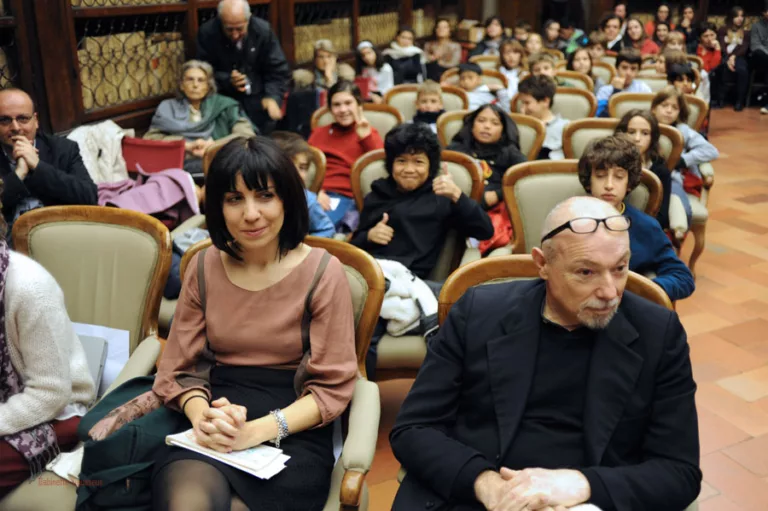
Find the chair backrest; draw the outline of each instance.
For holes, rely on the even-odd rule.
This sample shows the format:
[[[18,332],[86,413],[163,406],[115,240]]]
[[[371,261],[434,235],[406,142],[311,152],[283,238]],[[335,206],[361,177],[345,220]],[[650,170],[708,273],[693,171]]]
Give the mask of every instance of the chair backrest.
[[[482,69],[498,70],[500,63],[500,57],[496,55],[478,55],[469,58],[469,62],[478,64]]]
[[[378,132],[382,140],[390,130],[403,122],[403,115],[395,108],[386,104],[382,104],[364,103],[363,108],[364,114],[370,123]],[[326,105],[313,112],[311,120],[311,128],[313,129],[331,124],[334,118]]]
[[[615,67],[611,64],[604,61],[593,62],[592,74],[596,77],[600,77],[605,84],[610,84],[613,79],[616,75],[616,71]]]
[[[601,61],[605,63],[609,64],[615,68],[616,66],[617,54],[614,52],[609,52],[611,51],[607,52],[601,57]]]
[[[704,68],[703,60],[702,58],[696,55],[688,55],[687,58],[689,63],[692,67],[694,69],[698,71],[699,71]]]
[[[482,170],[475,159],[465,154],[453,151],[443,150],[441,154],[441,160],[445,163],[454,181],[464,193],[475,201],[480,202],[483,191]],[[374,181],[388,176],[385,166],[385,151],[382,149],[369,152],[358,159],[352,167],[350,176],[352,189],[358,210],[362,211],[365,196],[371,191],[371,186]],[[450,272],[457,266],[466,245],[465,240],[459,238],[454,231],[450,231],[442,248],[436,264],[430,276],[431,280],[444,280]]]
[[[592,78],[583,73],[565,70],[556,70],[556,76],[566,80],[571,83],[574,87],[592,92],[594,91],[594,82]]]
[[[305,180],[305,185],[307,189],[317,194],[321,190],[326,171],[326,156],[320,149],[310,146],[312,157],[308,171]]]
[[[579,159],[588,145],[593,139],[602,138],[613,135],[620,120],[611,118],[589,118],[571,122],[563,131],[563,149],[566,159]],[[661,154],[666,160],[667,168],[675,168],[683,149],[683,139],[681,133],[675,128],[661,123],[659,144]]]
[[[652,75],[644,75],[636,77],[635,79],[648,85],[654,94],[658,92],[669,84],[666,75],[654,74]]]
[[[578,160],[538,160],[519,164],[507,170],[503,179],[503,190],[513,229],[514,237],[512,248],[512,253],[528,253],[534,247],[539,246],[541,230],[547,215],[555,205],[570,197],[588,195],[578,180]],[[654,217],[658,211],[661,200],[661,184],[658,178],[649,171],[643,170],[640,185],[631,192],[627,200],[632,205]]]
[[[638,76],[641,77],[654,77],[658,75],[658,73],[654,65],[650,64],[649,67],[645,67],[639,70],[638,72]]]
[[[509,114],[518,127],[520,147],[522,153],[530,160],[536,159],[540,151],[546,136],[546,126],[540,121],[532,117],[517,113]],[[461,111],[447,112],[439,117],[437,122],[438,138],[442,146],[446,148],[453,138],[462,128],[464,117],[472,112],[467,110]]]
[[[565,60],[565,57],[563,52],[559,50],[551,48],[542,48],[542,53],[545,53],[550,55],[554,57],[556,61],[560,61]]]
[[[223,147],[232,140],[238,137],[227,137],[224,139],[218,140],[213,144],[207,148],[203,156],[202,163],[203,172],[206,177],[210,167],[210,166],[215,157],[219,151]]]
[[[350,288],[352,298],[355,326],[355,342],[358,367],[362,375],[366,375],[365,366],[365,360],[373,331],[378,320],[385,290],[385,280],[380,267],[372,256],[352,245],[338,240],[307,236],[303,242],[310,246],[324,249],[337,258],[343,265]],[[208,238],[190,246],[183,256],[180,266],[181,274],[183,276],[193,256],[203,249],[212,246],[212,239]]]
[[[171,239],[168,229],[157,219],[134,211],[96,206],[56,206],[33,210],[19,217],[14,226],[13,239],[15,249],[40,263],[56,280],[63,292],[67,311],[72,321],[130,331],[130,352],[146,337],[157,334],[157,324],[160,302],[171,264]]]
[[[417,111],[416,101],[419,85],[415,84],[402,84],[394,87],[387,92],[384,98],[385,103],[397,109],[406,121],[412,120]],[[446,112],[468,109],[469,101],[466,92],[458,87],[450,86],[442,86],[442,95],[443,105]]]
[[[506,89],[508,86],[508,80],[501,72],[495,69],[483,69],[482,83],[486,85],[501,85]],[[459,80],[459,68],[455,67],[444,72],[441,77],[441,83],[446,83],[453,86],[458,86]]]
[[[185,150],[185,140],[167,141],[147,140],[125,136],[122,140],[122,153],[126,163],[127,171],[137,173],[140,166],[144,172],[149,173],[159,172],[164,170],[184,168]]]
[[[564,119],[571,120],[576,120],[594,116],[597,109],[597,101],[595,96],[592,92],[572,87],[557,87],[551,109],[553,113],[560,114]],[[519,94],[511,99],[511,112],[520,112],[521,108],[518,100]]]
[[[438,302],[438,319],[441,326],[445,320],[452,307],[463,295],[470,288],[474,286],[498,283],[515,280],[529,280],[539,278],[539,272],[530,254],[516,254],[512,255],[482,259],[461,267],[451,274],[442,287]],[[673,306],[667,295],[662,288],[647,278],[634,272],[630,272],[625,290],[671,310]]]
[[[632,109],[637,109],[646,110],[650,109],[655,94],[651,93],[626,93],[621,93],[615,94],[610,98],[608,108],[610,116],[619,119],[628,111]],[[706,119],[709,109],[708,104],[702,99],[690,94],[686,94],[685,97],[690,113],[687,124],[693,129],[699,131]]]

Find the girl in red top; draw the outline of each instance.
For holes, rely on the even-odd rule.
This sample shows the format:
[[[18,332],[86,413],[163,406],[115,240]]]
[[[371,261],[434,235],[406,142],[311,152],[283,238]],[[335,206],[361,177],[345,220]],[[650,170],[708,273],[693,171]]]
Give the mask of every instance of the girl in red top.
[[[711,23],[707,23],[701,26],[701,32],[699,42],[696,53],[703,61],[703,69],[710,73],[720,65],[722,58],[722,51],[717,36],[717,30],[715,25]]]
[[[361,93],[358,87],[352,82],[341,80],[328,90],[328,107],[334,119],[332,124],[315,128],[309,139],[309,144],[323,151],[327,159],[325,176],[322,189],[318,195],[318,201],[333,222],[338,232],[353,231],[356,227],[359,220],[359,214],[356,210],[351,187],[350,174],[352,166],[357,159],[367,152],[383,148],[383,142],[379,134],[364,116]]]

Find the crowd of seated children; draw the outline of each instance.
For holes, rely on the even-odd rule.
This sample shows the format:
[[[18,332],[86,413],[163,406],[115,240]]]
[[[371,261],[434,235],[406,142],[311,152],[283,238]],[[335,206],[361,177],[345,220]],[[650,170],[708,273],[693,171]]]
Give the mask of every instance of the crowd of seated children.
[[[412,122],[426,124],[432,129],[433,133],[437,133],[437,119],[445,112],[442,97],[442,89],[439,83],[432,80],[427,80],[418,87],[416,99],[416,105],[417,111],[413,118]]]
[[[598,102],[597,117],[608,117],[608,103],[612,95],[621,92],[635,92],[650,93],[651,90],[648,85],[643,82],[636,79],[642,61],[640,53],[636,50],[632,49],[625,49],[618,53],[616,61],[616,67],[617,73],[611,83],[598,90],[596,96]]]
[[[500,64],[498,70],[506,77],[508,85],[508,94],[511,99],[517,92],[519,82],[522,73],[528,69],[528,65],[527,56],[525,50],[520,42],[514,39],[509,39],[502,43],[500,49]]]
[[[589,51],[585,48],[578,48],[569,55],[567,60],[566,69],[570,71],[580,72],[590,77],[593,81],[595,91],[599,90],[605,83],[603,79],[593,73],[593,69],[594,61]]]
[[[62,451],[68,451],[78,443],[77,430],[79,422],[96,396],[96,385],[92,379],[84,350],[67,313],[63,293],[53,276],[36,261],[9,248],[4,240],[6,224],[0,217],[0,323],[0,449],[0,500],[22,483],[41,474],[47,464]]]
[[[615,52],[620,52],[623,48],[623,35],[621,32],[622,19],[613,14],[609,14],[601,21],[600,28],[606,39],[607,50]]]
[[[643,274],[654,273],[652,280],[663,289],[672,301],[683,299],[691,295],[695,288],[693,276],[690,271],[676,255],[670,241],[656,220],[643,212],[624,202],[625,198],[640,182],[642,168],[640,152],[632,141],[622,135],[594,140],[580,159],[578,167],[579,179],[585,190],[593,196],[608,202],[630,220],[629,234],[631,255],[629,264],[630,270]]]
[[[615,130],[616,135],[623,134],[636,145],[641,159],[641,167],[651,171],[659,178],[662,188],[662,198],[658,214],[656,218],[663,229],[669,229],[669,219],[670,195],[672,190],[671,173],[667,167],[666,162],[659,149],[660,132],[658,120],[648,111],[632,109],[621,118]]]
[[[382,103],[384,95],[395,85],[394,78],[394,73],[390,64],[386,62],[381,54],[371,41],[365,40],[359,43],[357,47],[356,58],[356,69],[358,77],[365,79],[368,83],[368,93],[374,103]]]
[[[485,104],[491,103],[500,105],[504,111],[509,112],[510,108],[510,97],[508,93],[508,89],[502,84],[484,84],[482,80],[482,68],[477,64],[469,62],[459,65],[459,85],[467,94],[469,101],[469,109],[474,110]]]
[[[528,35],[524,46],[529,57],[540,54],[544,50],[543,39],[540,34],[534,32]]]
[[[184,167],[200,185],[203,180],[202,157],[206,149],[216,141],[230,135],[251,136],[255,134],[254,127],[236,100],[218,93],[213,69],[209,63],[196,60],[190,60],[183,64],[176,98],[163,100],[157,107],[144,138],[152,140],[185,140],[185,160]]]
[[[202,259],[207,298],[204,309],[199,294],[197,271],[187,271],[166,347],[152,388],[167,406],[187,416],[199,445],[221,452],[243,450],[276,438],[278,443],[290,434],[291,440],[279,445],[295,469],[265,481],[194,451],[165,446],[156,454],[152,480],[152,506],[157,510],[190,509],[203,500],[214,509],[255,509],[266,506],[277,509],[313,509],[325,503],[334,462],[332,422],[348,407],[357,375],[354,339],[354,316],[348,283],[341,263],[323,250],[304,245],[308,222],[303,184],[292,162],[268,138],[232,139],[213,159],[206,181],[207,222],[213,246],[192,258],[191,269]],[[307,292],[325,257],[327,264],[321,272],[311,303],[311,350],[304,354],[300,336]],[[213,353],[215,370],[199,371],[207,363],[202,354],[208,342]],[[306,364],[295,366],[306,357]]]
[[[427,61],[427,78],[434,80],[439,82],[442,75],[446,70],[457,66],[461,63],[462,57],[462,48],[460,44],[452,40],[451,35],[451,26],[449,21],[444,18],[439,18],[436,22],[433,32],[432,40],[425,43],[424,50]]]
[[[643,56],[648,55],[654,55],[659,53],[659,48],[655,42],[650,37],[646,35],[641,21],[637,18],[631,16],[626,22],[626,32],[624,38],[624,48],[633,48],[639,51]]]
[[[543,47],[550,49],[559,49],[560,37],[560,30],[561,26],[559,22],[550,18],[544,24],[542,30]]]
[[[518,100],[522,109],[522,113],[541,120],[546,125],[546,135],[541,149],[538,155],[538,159],[544,159],[559,160],[564,159],[563,146],[563,130],[568,125],[569,121],[551,111],[557,86],[551,78],[542,75],[530,77],[522,82],[519,87]]]
[[[653,41],[657,46],[662,47],[665,45],[668,37],[671,32],[671,27],[669,23],[663,22],[658,22],[656,25],[655,31],[653,35]]]
[[[685,192],[695,195],[700,195],[703,182],[699,166],[704,163],[711,162],[719,157],[719,151],[700,134],[688,125],[689,109],[683,93],[672,86],[667,86],[655,95],[651,104],[651,111],[660,123],[676,127],[683,134],[684,144],[683,151],[676,168],[672,173],[672,193],[678,195],[686,208],[686,213],[690,224],[692,213],[689,200]]]
[[[449,229],[456,229],[462,237],[472,237],[483,240],[491,237],[493,230],[489,217],[480,205],[464,194],[441,164],[441,149],[436,135],[422,123],[408,123],[396,127],[385,137],[386,169],[389,176],[372,182],[370,194],[366,195],[361,213],[359,227],[350,242],[367,251],[376,258],[398,261],[422,279],[427,279],[435,265]]]
[[[469,56],[488,55],[500,55],[500,46],[504,39],[505,35],[505,26],[503,20],[498,16],[492,16],[485,20],[485,38],[470,51]]]
[[[326,173],[321,191],[318,195],[318,201],[333,222],[337,230],[342,232],[353,231],[357,225],[358,216],[353,198],[350,179],[351,167],[358,158],[366,153],[383,147],[383,142],[378,132],[365,117],[363,110],[360,90],[354,83],[343,80],[338,82],[328,91],[327,103],[334,121],[329,125],[315,128],[309,138],[309,144],[321,150],[327,157]]]
[[[605,33],[601,31],[593,31],[590,35],[587,43],[585,47],[588,50],[593,62],[600,62],[608,49],[608,42]]]
[[[645,31],[648,36],[651,37],[656,33],[659,24],[664,24],[669,28],[674,29],[674,25],[669,24],[671,20],[670,13],[670,6],[665,2],[661,2],[658,7],[654,18],[646,23],[645,27]]]
[[[389,48],[385,49],[382,54],[387,62],[393,69],[395,85],[413,83],[420,83],[426,78],[426,72],[425,65],[426,61],[424,53],[421,48],[414,44],[415,34],[412,28],[405,26],[399,28],[395,40],[391,43]]]
[[[718,79],[712,83],[713,108],[720,108],[725,102],[725,97],[728,83],[735,81],[736,85],[736,97],[734,103],[734,111],[743,111],[749,83],[749,72],[747,58],[750,42],[750,32],[743,27],[745,22],[744,9],[734,5],[726,18],[726,22],[718,32],[719,45],[722,51],[722,62],[717,72]]]
[[[513,31],[513,35],[514,39],[524,45],[528,37],[532,30],[532,25],[524,20],[519,20],[516,24]]]

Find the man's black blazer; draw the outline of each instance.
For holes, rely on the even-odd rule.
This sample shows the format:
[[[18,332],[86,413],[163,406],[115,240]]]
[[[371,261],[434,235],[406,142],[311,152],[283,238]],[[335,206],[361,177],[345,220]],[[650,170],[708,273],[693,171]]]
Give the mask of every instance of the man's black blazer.
[[[499,470],[523,415],[535,368],[545,284],[542,280],[484,285],[470,289],[453,307],[439,333],[430,343],[425,361],[401,409],[390,438],[394,454],[408,472],[394,502],[393,510],[483,509],[474,499],[473,481],[485,469]],[[592,503],[604,510],[682,510],[699,495],[701,477],[695,391],[686,336],[677,314],[625,291],[619,310],[607,328],[599,332],[591,357],[583,419],[587,467],[592,488]]]
[[[10,167],[8,158],[0,153],[0,176],[3,180],[2,209],[6,221],[11,221],[18,203],[25,198],[34,197],[40,200],[45,206],[62,205],[97,205],[97,188],[83,163],[78,144],[65,138],[38,133],[35,143],[40,161],[36,169],[30,171],[24,181],[20,180]]]

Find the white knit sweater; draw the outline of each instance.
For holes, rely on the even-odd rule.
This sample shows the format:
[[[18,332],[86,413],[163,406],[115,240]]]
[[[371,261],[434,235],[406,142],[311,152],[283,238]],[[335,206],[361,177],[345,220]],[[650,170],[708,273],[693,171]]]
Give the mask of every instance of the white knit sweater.
[[[63,293],[55,280],[41,265],[24,255],[11,251],[5,293],[5,319],[6,337],[13,366],[19,374],[25,386],[22,392],[11,397],[4,403],[0,404],[0,437],[17,432],[64,415],[72,415],[64,410],[78,404],[88,406],[95,398],[95,387],[89,372],[83,347],[74,331],[65,307]]]

